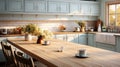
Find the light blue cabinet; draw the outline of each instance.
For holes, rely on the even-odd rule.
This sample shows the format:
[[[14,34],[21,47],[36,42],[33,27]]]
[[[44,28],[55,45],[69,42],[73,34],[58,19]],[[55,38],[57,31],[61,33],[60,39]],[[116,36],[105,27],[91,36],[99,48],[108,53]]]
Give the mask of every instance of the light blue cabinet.
[[[0,13],[5,11],[5,0],[0,0]]]
[[[55,37],[55,39],[62,40],[66,41],[66,34],[56,34]]]
[[[79,34],[78,36],[79,38],[79,42],[78,40],[79,44],[81,44],[87,45],[87,34]]]
[[[18,13],[22,14],[29,13],[39,13],[37,14],[42,13],[52,14],[55,15],[60,14],[64,13],[62,14],[77,15],[86,15],[95,16],[99,16],[99,10],[100,12],[99,8],[99,4],[98,2],[94,2],[90,1],[91,2],[87,1],[77,1],[79,2],[75,1],[77,2],[71,1],[73,2],[65,1],[59,1],[55,0],[57,1],[45,0],[0,0],[0,13],[11,13],[11,14],[15,12]]]
[[[116,51],[119,52],[120,52],[120,37],[118,36],[116,36]]]
[[[106,49],[107,50],[116,51],[116,46],[114,45],[104,43],[96,42],[96,47],[99,48]]]
[[[7,0],[7,5],[6,3],[7,8],[7,12],[8,11],[20,12],[24,11],[24,0]]]
[[[41,12],[39,13],[43,12],[42,13],[46,12],[46,5],[47,7],[46,1],[42,0],[25,0],[25,12]]]
[[[100,8],[99,3],[95,3],[91,4],[91,15],[98,16],[99,16],[100,10]]]
[[[70,14],[77,14],[81,12],[81,10],[80,12],[81,8],[80,3],[70,3]]]
[[[91,46],[96,47],[95,40],[95,34],[92,34],[88,33],[88,45]]]
[[[55,35],[55,39],[63,40],[66,41],[75,43],[87,45],[87,34],[83,34],[85,33],[81,34],[57,34]]]
[[[79,34],[67,34],[66,40],[70,42],[77,43],[78,43],[78,38],[79,40],[78,35]]]
[[[68,13],[69,11],[69,3],[65,2],[48,2],[48,12],[51,13]]]
[[[90,5],[91,7],[90,3],[82,3],[81,6],[81,14],[84,15],[90,15]]]

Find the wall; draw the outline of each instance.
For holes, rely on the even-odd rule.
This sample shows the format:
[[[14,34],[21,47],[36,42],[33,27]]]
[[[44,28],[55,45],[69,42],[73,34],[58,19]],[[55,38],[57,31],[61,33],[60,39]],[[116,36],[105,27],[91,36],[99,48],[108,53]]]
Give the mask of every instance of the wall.
[[[67,27],[67,31],[74,31],[75,27],[79,27],[78,26],[75,22],[77,20],[91,21],[91,22],[90,21],[88,25],[88,26],[93,27],[94,22],[92,22],[93,21],[96,21],[97,17],[92,16],[94,17],[86,16],[76,16],[70,15],[72,16],[63,15],[57,16],[59,15],[44,15],[30,14],[1,14],[0,17],[0,27],[9,27],[7,28],[12,27],[10,28],[15,27],[22,26],[27,24],[32,23],[39,25],[39,27],[43,29],[47,29],[53,31],[60,31],[59,28],[59,26],[63,24],[64,25]]]

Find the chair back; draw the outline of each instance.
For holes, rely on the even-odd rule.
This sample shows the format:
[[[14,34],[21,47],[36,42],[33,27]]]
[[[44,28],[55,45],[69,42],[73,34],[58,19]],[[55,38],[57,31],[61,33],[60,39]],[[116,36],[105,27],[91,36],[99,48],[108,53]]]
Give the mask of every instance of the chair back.
[[[2,46],[3,53],[7,61],[7,65],[12,64],[16,65],[15,62],[14,54],[13,53],[12,49],[10,45],[7,45],[3,42],[1,42],[1,46]]]
[[[21,55],[23,53],[17,52],[19,51],[14,51],[15,56],[17,63],[17,67],[34,67],[33,59],[31,58],[26,58]]]

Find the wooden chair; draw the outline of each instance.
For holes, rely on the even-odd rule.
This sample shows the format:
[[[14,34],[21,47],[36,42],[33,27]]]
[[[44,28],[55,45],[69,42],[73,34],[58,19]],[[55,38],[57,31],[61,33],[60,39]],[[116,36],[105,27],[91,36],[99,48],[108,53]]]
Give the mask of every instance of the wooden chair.
[[[34,64],[33,60],[31,59],[33,58],[24,58],[21,54],[20,56],[20,52],[16,51],[14,51],[15,56],[17,63],[17,67],[35,67]]]
[[[8,67],[8,66],[11,67],[16,67],[16,64],[13,52],[11,46],[6,45],[6,44],[3,40],[1,43],[3,53],[6,59],[6,63],[5,66]]]

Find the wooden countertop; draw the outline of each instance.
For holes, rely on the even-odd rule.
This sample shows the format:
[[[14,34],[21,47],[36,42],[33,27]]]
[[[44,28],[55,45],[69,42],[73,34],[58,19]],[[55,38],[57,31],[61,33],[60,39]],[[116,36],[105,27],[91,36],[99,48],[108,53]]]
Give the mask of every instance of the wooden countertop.
[[[53,34],[78,34],[89,33],[93,33],[94,34],[98,32],[53,32]]]
[[[61,34],[82,34],[86,33],[95,34],[104,33],[102,34],[106,33],[105,34],[108,32],[54,32],[52,33],[56,35],[57,33],[58,35]],[[0,35],[0,37],[9,37],[20,36],[24,36],[24,34],[8,34],[6,35]],[[113,34],[116,36],[120,36],[120,33],[110,33]],[[108,34],[110,34],[109,32]]]
[[[50,41],[50,45],[44,46],[46,45],[36,44],[36,40],[30,41],[24,41],[24,39],[8,39],[9,44],[10,43],[16,47],[20,49],[24,52],[33,57],[37,59],[41,62],[45,64],[49,67],[120,67],[120,53],[110,51],[97,48],[83,45],[79,44],[72,43],[60,40],[52,39],[48,41]],[[87,53],[87,54],[89,58],[76,58],[75,55],[78,51],[80,49],[86,49]],[[57,52],[58,48],[60,48],[62,45],[64,48],[63,52]]]

